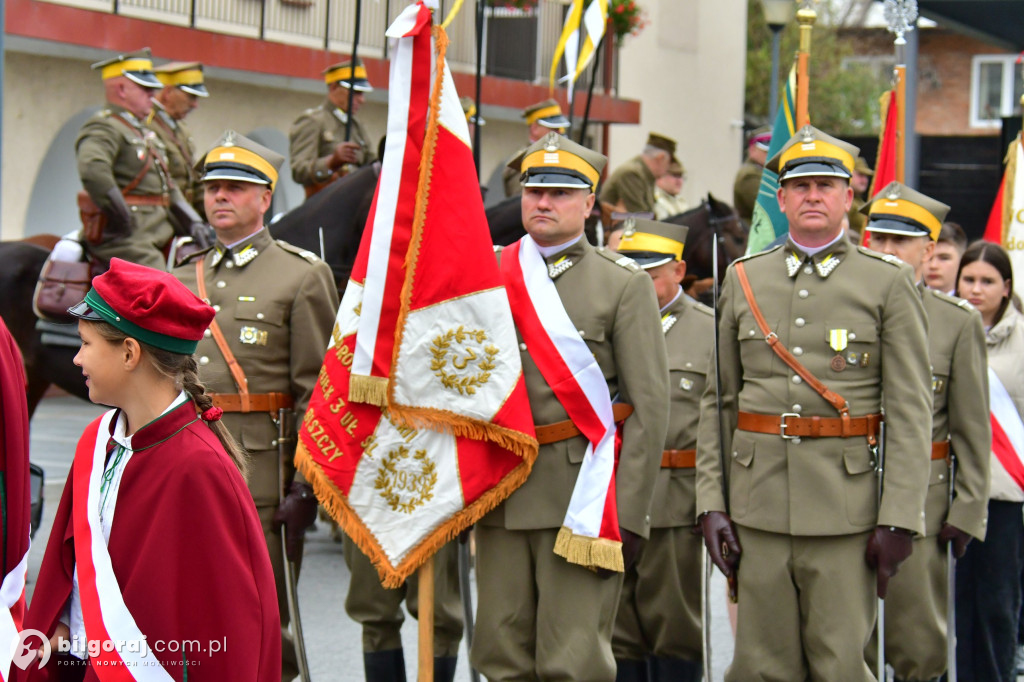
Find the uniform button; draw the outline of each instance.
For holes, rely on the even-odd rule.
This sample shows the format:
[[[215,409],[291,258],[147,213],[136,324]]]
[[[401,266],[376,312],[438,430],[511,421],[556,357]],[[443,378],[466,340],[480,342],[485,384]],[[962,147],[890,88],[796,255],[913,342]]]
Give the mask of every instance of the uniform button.
[[[206,356],[201,356],[199,359],[199,364],[204,366],[208,364],[209,364],[210,359]]]
[[[804,318],[800,317],[797,317],[794,323],[796,327],[801,327],[805,326],[806,322]]]
[[[803,299],[806,299],[809,295],[809,294],[808,290],[804,289],[803,289],[798,292],[798,296]]]
[[[856,339],[856,334],[851,332],[851,333],[848,334],[848,339],[851,340],[851,341]]]
[[[527,346],[525,343],[521,343],[520,342],[519,347],[521,351],[525,351],[527,350]]]
[[[585,331],[581,329],[577,331],[581,337],[585,337]]]
[[[791,443],[794,444],[800,444],[801,442],[801,438],[799,437],[795,437],[791,439]]]
[[[210,338],[212,335],[212,333],[210,329],[206,329],[204,332],[204,338]]]
[[[692,362],[686,362],[685,366],[688,368],[692,368]]]
[[[813,273],[813,269],[812,266],[808,265],[806,266],[805,266],[803,270],[804,274],[808,274],[809,275]]]
[[[217,281],[215,286],[220,289],[222,289],[226,287],[227,286],[225,281],[221,280]]]
[[[804,381],[802,379],[799,375],[794,375],[792,378],[792,383],[795,384],[800,384]]]
[[[272,441],[272,445],[275,446],[279,445],[278,444],[278,439],[273,439]]]
[[[264,314],[262,313],[257,313],[256,318],[259,320],[263,320],[264,318]]]
[[[212,306],[215,311],[215,312],[219,312],[221,309],[221,308],[218,303],[217,305]]]
[[[752,337],[756,334],[755,330],[751,329],[748,332],[748,336]]]
[[[735,458],[739,457],[738,456],[738,451],[733,451],[732,453],[732,457]]]
[[[944,475],[940,474],[938,477],[938,480],[941,481],[945,479]]]
[[[229,269],[233,268],[234,267],[234,263],[230,260],[225,263],[225,267]]]
[[[798,346],[793,348],[793,354],[797,356],[801,356],[803,353],[803,348]]]
[[[800,404],[794,404],[791,409],[793,413],[798,413],[798,414],[802,412],[802,405]]]

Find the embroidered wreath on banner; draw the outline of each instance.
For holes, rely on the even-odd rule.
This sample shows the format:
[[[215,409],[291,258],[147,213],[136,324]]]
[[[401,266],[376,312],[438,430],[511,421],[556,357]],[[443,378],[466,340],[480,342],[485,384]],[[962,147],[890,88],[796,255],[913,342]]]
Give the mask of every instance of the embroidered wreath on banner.
[[[482,330],[467,330],[463,324],[433,338],[431,352],[432,356],[431,369],[446,389],[457,391],[461,395],[474,395],[477,389],[487,383],[491,377],[491,372],[495,367],[495,359],[500,349],[492,344],[485,344],[488,335]],[[478,346],[469,345],[468,341],[475,341]],[[448,371],[450,354],[450,364],[453,371]]]
[[[426,450],[420,449],[412,453],[405,445],[389,451],[380,465],[375,483],[375,488],[393,511],[409,514],[433,498],[433,492],[437,482],[436,464],[428,459]],[[399,469],[399,463],[411,458],[413,464],[417,466],[418,471],[411,471],[406,468]]]

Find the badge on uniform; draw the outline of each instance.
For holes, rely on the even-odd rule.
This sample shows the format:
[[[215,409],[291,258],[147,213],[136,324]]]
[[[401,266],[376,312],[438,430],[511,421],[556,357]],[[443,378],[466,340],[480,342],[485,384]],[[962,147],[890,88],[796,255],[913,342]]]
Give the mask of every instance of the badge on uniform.
[[[932,379],[932,383],[933,393],[937,394],[941,394],[944,390],[945,386],[945,381],[941,378],[933,375]]]
[[[684,377],[680,381],[680,388],[685,391],[689,391],[692,390],[694,384],[692,380]]]
[[[842,355],[842,351],[846,349],[848,342],[848,330],[844,329],[829,329],[829,346],[838,354],[832,358],[830,365],[833,371],[839,372],[844,370],[847,366],[847,359]]]
[[[251,326],[243,326],[240,331],[240,342],[245,344],[254,345],[259,345],[263,346],[267,345],[268,335],[268,331],[263,331]]]

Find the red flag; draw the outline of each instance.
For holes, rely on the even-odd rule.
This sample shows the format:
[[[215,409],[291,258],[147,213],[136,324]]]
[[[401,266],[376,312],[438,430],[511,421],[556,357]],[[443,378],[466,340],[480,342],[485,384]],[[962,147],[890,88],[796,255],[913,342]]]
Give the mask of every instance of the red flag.
[[[398,41],[392,51],[387,141],[379,181],[368,222],[320,376],[301,429],[296,463],[315,488],[318,498],[377,567],[386,586],[398,586],[436,550],[507,497],[528,475],[538,452],[511,313],[491,245],[465,119],[445,57],[447,39],[442,28],[431,26],[430,10],[419,1],[404,11],[387,32]]]
[[[1008,168],[999,184],[999,188],[987,221],[983,237],[985,241],[1001,244],[1003,240],[1003,206],[1005,190],[1008,180]]]
[[[882,111],[885,123],[880,135],[880,141],[873,180],[869,194],[872,199],[884,188],[896,179],[897,141],[897,107],[895,91],[890,91],[881,97]]]

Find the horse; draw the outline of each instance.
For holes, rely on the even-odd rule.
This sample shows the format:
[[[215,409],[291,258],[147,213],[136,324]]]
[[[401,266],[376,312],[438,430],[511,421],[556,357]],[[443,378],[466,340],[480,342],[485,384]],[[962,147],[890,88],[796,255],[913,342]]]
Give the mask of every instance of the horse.
[[[698,206],[681,214],[667,218],[663,221],[689,227],[684,250],[684,258],[687,264],[687,273],[682,285],[688,294],[710,305],[713,286],[714,261],[712,244],[717,240],[718,269],[719,285],[723,281],[727,265],[745,254],[748,233],[731,206],[717,199],[710,192]]]

